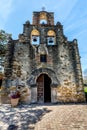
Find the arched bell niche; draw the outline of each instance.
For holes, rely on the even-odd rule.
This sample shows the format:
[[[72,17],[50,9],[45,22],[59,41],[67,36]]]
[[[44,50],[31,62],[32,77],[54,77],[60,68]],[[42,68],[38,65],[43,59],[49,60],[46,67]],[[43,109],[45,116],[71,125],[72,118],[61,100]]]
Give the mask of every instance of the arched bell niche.
[[[50,45],[55,45],[56,43],[56,35],[54,31],[53,30],[49,30],[47,33],[47,44]]]
[[[46,12],[42,12],[40,13],[39,22],[41,24],[47,24],[47,16]]]
[[[40,34],[38,30],[37,29],[33,29],[31,33],[31,43],[36,45],[37,44],[41,43],[40,42]]]

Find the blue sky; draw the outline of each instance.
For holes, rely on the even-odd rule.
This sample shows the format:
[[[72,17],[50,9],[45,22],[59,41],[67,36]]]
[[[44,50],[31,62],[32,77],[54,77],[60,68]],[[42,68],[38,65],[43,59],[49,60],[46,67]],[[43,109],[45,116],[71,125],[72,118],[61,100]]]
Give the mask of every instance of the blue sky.
[[[65,35],[71,42],[75,37],[78,41],[79,51],[80,52],[82,69],[84,71],[87,67],[87,0],[0,0],[0,29],[2,29],[6,31],[7,32],[12,34],[13,39],[17,39],[18,38],[18,34],[22,33],[23,29],[23,25],[28,19],[32,24],[32,12],[35,11],[41,11],[41,9],[44,5],[46,9],[46,11],[50,12],[48,11],[54,12],[55,16],[55,25],[57,21],[60,21],[63,26]]]

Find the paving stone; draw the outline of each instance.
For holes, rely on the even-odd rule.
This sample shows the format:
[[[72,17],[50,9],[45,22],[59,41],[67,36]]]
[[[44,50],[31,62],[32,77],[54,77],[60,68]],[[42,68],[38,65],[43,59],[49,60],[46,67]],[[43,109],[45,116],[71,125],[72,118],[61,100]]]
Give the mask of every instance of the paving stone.
[[[0,108],[0,130],[10,130],[12,125],[16,127],[13,129],[12,130],[83,130],[87,130],[87,106],[86,104],[74,105],[44,105],[23,105],[19,106],[16,108],[11,108],[11,106],[7,104],[8,105],[1,105]]]

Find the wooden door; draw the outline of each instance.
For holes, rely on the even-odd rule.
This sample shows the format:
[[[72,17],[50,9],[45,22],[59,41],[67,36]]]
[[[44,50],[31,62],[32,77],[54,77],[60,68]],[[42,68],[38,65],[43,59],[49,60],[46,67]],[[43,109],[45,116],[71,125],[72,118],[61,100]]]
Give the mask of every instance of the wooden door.
[[[49,75],[43,74],[42,74],[38,77],[37,82],[37,101],[40,102],[51,102],[51,89],[50,85],[51,83],[51,79],[47,76]]]
[[[37,80],[37,101],[40,102],[44,102],[44,74],[43,74],[39,76]]]

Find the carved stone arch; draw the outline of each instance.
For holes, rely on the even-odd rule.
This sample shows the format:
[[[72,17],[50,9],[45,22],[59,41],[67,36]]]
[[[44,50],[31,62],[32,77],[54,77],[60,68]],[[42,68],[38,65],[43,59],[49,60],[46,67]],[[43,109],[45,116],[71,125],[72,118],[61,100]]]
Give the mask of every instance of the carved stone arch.
[[[40,18],[40,20],[43,19],[47,20],[47,13],[42,11],[43,12],[40,12],[39,20]]]
[[[60,84],[57,78],[56,74],[52,69],[44,68],[41,68],[34,70],[31,74],[30,78],[27,80],[27,84],[32,87],[35,86],[36,86],[36,81],[39,75],[43,74],[47,74],[51,79],[52,83],[51,81],[51,87],[56,87],[60,85]]]
[[[48,30],[47,32],[47,36],[56,36],[56,34],[54,30]]]
[[[32,26],[30,30],[30,34],[31,36],[33,30],[33,32],[36,31],[34,32],[38,31],[38,35],[42,34],[41,33],[41,29],[36,26]]]

